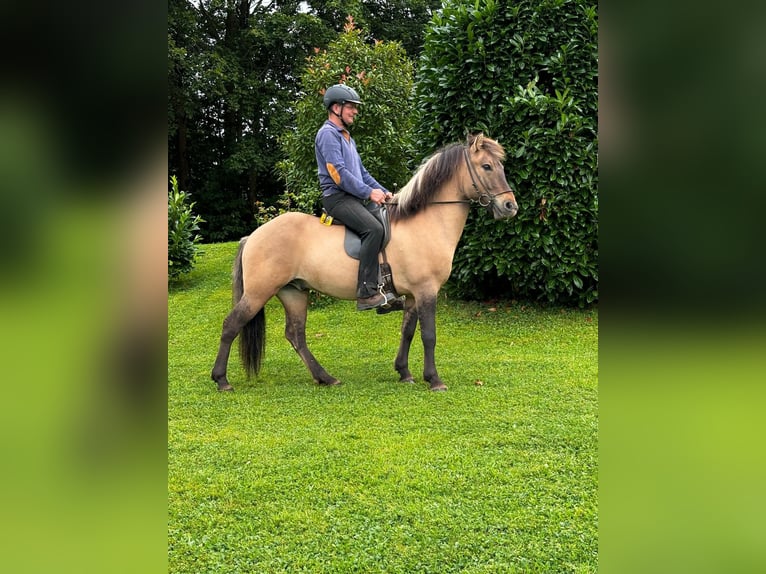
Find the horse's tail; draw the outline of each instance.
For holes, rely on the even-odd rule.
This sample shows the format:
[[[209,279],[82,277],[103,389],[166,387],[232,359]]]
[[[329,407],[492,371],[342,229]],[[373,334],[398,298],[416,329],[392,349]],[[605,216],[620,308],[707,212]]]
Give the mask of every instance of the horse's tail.
[[[239,334],[239,351],[241,362],[248,378],[258,373],[260,369],[265,350],[265,334],[266,320],[264,308],[261,308],[255,316],[244,326]],[[233,266],[232,277],[232,291],[233,301],[235,305],[242,297],[244,293],[242,255],[247,240],[246,236],[240,240],[238,252]]]

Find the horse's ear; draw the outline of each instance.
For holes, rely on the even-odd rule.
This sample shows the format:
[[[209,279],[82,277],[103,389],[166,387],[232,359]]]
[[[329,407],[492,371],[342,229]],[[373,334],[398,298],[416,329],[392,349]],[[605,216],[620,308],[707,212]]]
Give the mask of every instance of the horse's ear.
[[[472,152],[477,152],[483,147],[484,137],[483,132],[479,132],[470,136],[469,137],[468,145]]]

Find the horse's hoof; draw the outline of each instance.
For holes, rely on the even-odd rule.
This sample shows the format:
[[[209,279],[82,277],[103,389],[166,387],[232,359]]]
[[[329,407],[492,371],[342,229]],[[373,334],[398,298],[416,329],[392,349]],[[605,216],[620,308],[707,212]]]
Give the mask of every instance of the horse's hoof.
[[[447,390],[447,386],[442,383],[440,383],[430,387],[431,392],[432,391],[445,391]]]
[[[401,380],[399,382],[403,383],[414,384],[415,382],[413,378],[412,377],[408,377],[408,378],[399,379]]]
[[[333,379],[330,381],[316,381],[318,385],[323,386],[334,386],[342,384],[342,382],[337,379]]]
[[[220,383],[218,386],[218,390],[219,392],[228,391],[234,391],[234,387],[227,383],[226,383],[222,385]]]

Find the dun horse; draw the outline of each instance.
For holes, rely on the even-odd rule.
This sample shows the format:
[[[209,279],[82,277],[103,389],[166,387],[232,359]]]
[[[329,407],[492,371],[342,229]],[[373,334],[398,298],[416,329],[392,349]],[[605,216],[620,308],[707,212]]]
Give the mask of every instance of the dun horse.
[[[391,223],[391,237],[386,253],[397,292],[405,298],[400,344],[394,365],[402,382],[414,382],[408,364],[409,350],[419,320],[424,351],[423,378],[433,391],[447,389],[437,373],[434,356],[436,341],[435,317],[438,292],[450,275],[453,257],[472,203],[484,207],[498,219],[516,216],[518,208],[515,197],[506,180],[503,165],[505,152],[499,143],[480,134],[469,137],[466,145],[451,143],[424,161],[412,178],[394,197],[388,206]],[[227,364],[233,340],[239,335],[241,360],[248,375],[258,372],[264,351],[265,323],[264,305],[275,294],[284,306],[286,319],[285,335],[305,364],[317,384],[324,385],[340,384],[319,363],[307,347],[305,332],[310,288],[340,299],[355,300],[358,262],[345,254],[343,243],[345,229],[341,226],[324,226],[316,216],[291,211],[269,221],[241,240],[233,271],[233,309],[224,320],[219,349],[211,375],[220,391],[234,390],[227,378]]]

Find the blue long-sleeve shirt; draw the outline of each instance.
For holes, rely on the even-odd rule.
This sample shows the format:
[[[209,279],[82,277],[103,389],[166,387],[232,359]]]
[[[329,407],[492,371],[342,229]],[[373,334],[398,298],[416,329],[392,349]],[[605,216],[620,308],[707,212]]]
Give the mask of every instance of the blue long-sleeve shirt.
[[[319,181],[323,196],[328,196],[341,191],[351,194],[362,199],[369,199],[372,189],[379,188],[384,191],[388,191],[369,174],[363,165],[354,141],[347,130],[339,127],[327,120],[318,131],[315,140],[315,153],[317,162]]]

